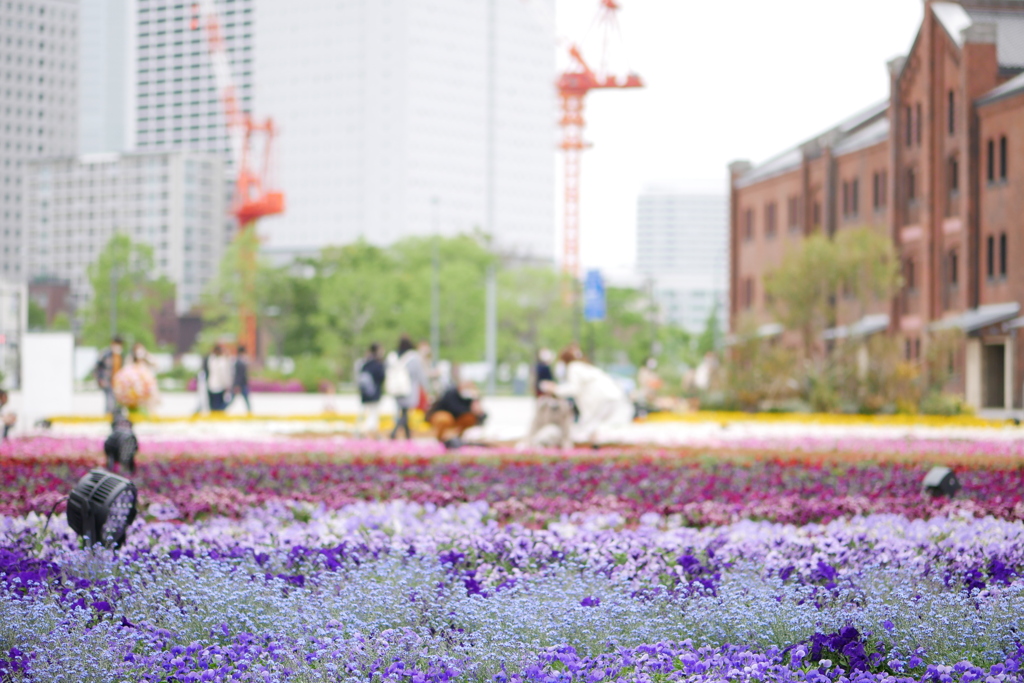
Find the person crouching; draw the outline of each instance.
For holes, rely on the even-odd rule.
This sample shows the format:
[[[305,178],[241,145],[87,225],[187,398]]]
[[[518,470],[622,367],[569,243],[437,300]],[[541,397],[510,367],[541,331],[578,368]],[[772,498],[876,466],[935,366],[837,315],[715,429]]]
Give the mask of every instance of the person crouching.
[[[446,391],[428,410],[426,417],[438,440],[448,448],[457,448],[462,445],[462,436],[469,428],[482,424],[486,417],[481,404],[476,386],[470,382],[465,382]]]

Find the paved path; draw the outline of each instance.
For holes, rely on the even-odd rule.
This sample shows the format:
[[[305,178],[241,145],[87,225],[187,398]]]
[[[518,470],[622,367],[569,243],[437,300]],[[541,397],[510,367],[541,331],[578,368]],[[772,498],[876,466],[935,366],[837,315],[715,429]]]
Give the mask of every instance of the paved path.
[[[842,425],[793,422],[735,421],[726,424],[710,420],[699,422],[654,422],[634,424],[606,435],[607,439],[622,443],[662,446],[719,446],[740,445],[748,447],[785,441],[799,448],[832,449],[870,450],[876,442],[902,440],[911,445],[917,442],[950,442],[959,441],[992,444],[1000,449],[1024,452],[1024,428],[1009,426],[1002,428],[989,427],[849,424]],[[154,411],[156,416],[183,419],[177,422],[140,423],[135,430],[142,436],[169,438],[260,439],[302,434],[351,434],[351,425],[345,421],[308,419],[300,420],[274,419],[301,416],[318,416],[328,412],[354,416],[359,406],[356,395],[296,394],[256,394],[252,396],[254,416],[264,418],[256,420],[187,420],[195,412],[196,398],[194,393],[166,393]],[[482,441],[512,443],[523,438],[532,418],[534,400],[529,397],[491,397],[483,400],[489,416],[486,426],[468,436]],[[54,435],[104,436],[110,428],[100,421],[78,424],[58,423],[50,433]],[[74,414],[80,416],[102,416],[103,398],[99,391],[77,393],[74,398]],[[244,404],[237,400],[229,409],[228,415],[245,415]],[[385,398],[381,414],[394,414],[394,403]],[[26,424],[19,424],[17,434],[39,433]],[[12,395],[12,408],[17,411],[19,396]]]
[[[173,423],[141,423],[136,430],[142,434],[184,436],[221,436],[229,438],[303,432],[336,432],[350,430],[349,425],[339,421],[285,421],[272,418],[303,416],[316,416],[326,413],[355,416],[359,409],[359,398],[354,394],[259,393],[250,395],[254,416],[267,419],[256,421],[204,421]],[[485,409],[489,412],[486,428],[480,436],[489,440],[514,441],[525,435],[533,415],[533,399],[529,397],[502,397],[485,398]],[[161,395],[161,401],[150,413],[161,418],[189,418],[195,414],[197,399],[195,393],[169,392]],[[98,391],[75,393],[72,414],[77,417],[101,417],[104,413],[104,396]],[[106,424],[86,423],[79,425],[61,424],[53,430],[57,433],[98,435],[110,432]],[[242,416],[246,414],[244,402],[239,398],[234,401],[227,412],[228,416]],[[382,401],[381,414],[391,416],[396,413],[393,399],[386,398]],[[11,409],[17,413],[20,397],[16,392],[12,394]],[[30,425],[18,424],[18,433],[25,434],[32,432]]]

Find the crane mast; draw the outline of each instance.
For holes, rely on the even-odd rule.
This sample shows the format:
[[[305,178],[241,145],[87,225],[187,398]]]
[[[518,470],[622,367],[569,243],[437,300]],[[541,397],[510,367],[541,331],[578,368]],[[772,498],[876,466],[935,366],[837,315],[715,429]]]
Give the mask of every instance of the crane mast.
[[[223,105],[230,146],[232,170],[235,174],[232,211],[238,222],[239,234],[251,231],[255,236],[256,224],[261,217],[284,213],[284,193],[268,188],[272,158],[271,153],[276,130],[272,119],[267,118],[259,122],[239,107],[237,93],[219,17],[214,0],[200,0],[192,6],[192,30],[205,29],[213,73]],[[250,294],[255,291],[256,265],[256,254],[251,240],[246,240],[240,244],[244,253],[240,253],[240,267],[241,291]],[[240,322],[239,339],[252,355],[257,351],[257,323],[256,312],[240,302]],[[262,137],[262,155],[253,154],[253,146]],[[259,165],[253,165],[258,155]]]
[[[600,63],[600,73],[596,73],[584,58],[578,44],[570,44],[569,51],[571,64],[568,70],[560,75],[557,82],[562,111],[560,121],[562,132],[562,140],[559,146],[564,153],[564,186],[565,190],[563,240],[563,271],[575,281],[580,277],[580,183],[582,152],[591,145],[584,140],[585,116],[585,98],[590,91],[601,89],[627,89],[640,88],[645,85],[637,74],[631,72],[622,80],[607,72],[607,52],[612,33],[618,33],[617,12],[621,8],[617,0],[600,0],[598,24],[603,33],[603,52]]]

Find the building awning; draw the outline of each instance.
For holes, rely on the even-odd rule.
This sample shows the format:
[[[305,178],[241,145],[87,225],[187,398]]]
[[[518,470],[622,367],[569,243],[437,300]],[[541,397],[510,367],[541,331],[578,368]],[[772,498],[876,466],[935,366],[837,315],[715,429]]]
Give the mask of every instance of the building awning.
[[[1017,301],[981,306],[975,309],[971,309],[960,314],[934,322],[928,326],[929,331],[940,331],[950,329],[959,329],[970,335],[989,326],[1016,318],[1020,312],[1020,305]]]
[[[829,341],[852,337],[857,338],[870,336],[879,332],[885,331],[890,326],[890,317],[886,314],[872,314],[864,317],[851,325],[827,329],[822,334],[822,338]]]
[[[736,334],[728,334],[723,342],[726,347],[731,347],[754,338],[761,339],[769,338],[781,335],[785,330],[784,326],[778,323],[768,323],[760,325],[751,336],[742,337]]]

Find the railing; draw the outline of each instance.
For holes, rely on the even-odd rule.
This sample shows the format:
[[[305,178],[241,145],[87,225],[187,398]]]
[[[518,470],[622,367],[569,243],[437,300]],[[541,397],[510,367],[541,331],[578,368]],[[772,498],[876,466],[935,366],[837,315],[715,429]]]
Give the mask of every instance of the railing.
[[[917,225],[920,220],[920,208],[917,200],[908,200],[906,207],[906,212],[904,224],[907,225]]]

